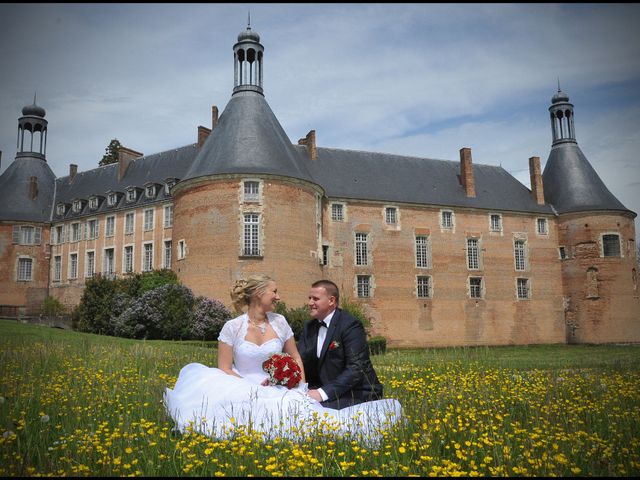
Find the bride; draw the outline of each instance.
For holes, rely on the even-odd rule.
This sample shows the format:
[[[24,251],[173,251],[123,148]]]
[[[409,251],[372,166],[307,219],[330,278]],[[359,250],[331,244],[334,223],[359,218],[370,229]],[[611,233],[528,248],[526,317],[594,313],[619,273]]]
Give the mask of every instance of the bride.
[[[267,440],[277,437],[299,440],[312,437],[319,432],[341,436],[347,435],[374,443],[380,440],[384,431],[400,420],[402,412],[399,402],[394,399],[373,400],[338,410],[324,407],[307,394],[303,364],[296,345],[293,332],[284,316],[274,312],[275,305],[280,299],[275,281],[268,276],[260,275],[237,281],[231,292],[233,302],[238,312],[247,306],[247,312],[229,321],[223,326],[218,339],[218,368],[211,368],[199,363],[190,363],[182,368],[173,389],[165,389],[164,402],[167,410],[180,432],[191,430],[218,438],[229,438],[238,430],[258,432]],[[273,354],[282,352],[289,353],[298,364],[302,372],[302,380],[296,389],[269,385],[268,374],[263,371],[261,364]]]

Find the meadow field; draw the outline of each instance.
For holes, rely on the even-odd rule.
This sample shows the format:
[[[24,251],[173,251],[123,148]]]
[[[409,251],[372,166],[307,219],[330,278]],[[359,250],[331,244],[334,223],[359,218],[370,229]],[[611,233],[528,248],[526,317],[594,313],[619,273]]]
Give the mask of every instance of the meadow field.
[[[0,476],[471,476],[640,476],[640,345],[581,346],[557,345],[394,350],[372,357],[387,397],[397,398],[403,405],[406,421],[387,432],[381,444],[372,446],[357,438],[335,438],[328,434],[316,434],[302,444],[279,439],[265,443],[254,433],[240,429],[231,438],[223,440],[176,432],[162,405],[163,388],[173,385],[182,366],[193,361],[216,366],[216,343],[139,341],[85,334],[0,319]]]

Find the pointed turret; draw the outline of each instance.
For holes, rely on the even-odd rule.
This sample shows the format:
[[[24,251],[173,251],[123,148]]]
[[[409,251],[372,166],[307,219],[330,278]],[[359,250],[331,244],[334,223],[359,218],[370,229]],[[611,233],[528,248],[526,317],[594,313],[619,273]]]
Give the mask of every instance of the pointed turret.
[[[260,36],[247,25],[247,29],[238,35],[238,42],[234,45],[235,81],[232,97],[219,119],[217,126],[208,137],[183,180],[212,175],[241,173],[246,174],[265,174],[276,175],[311,181],[312,177],[265,99],[262,86],[263,56],[264,49],[260,42]]]
[[[598,175],[579,147],[575,136],[573,106],[569,101],[568,95],[560,90],[558,85],[558,92],[553,96],[549,107],[552,131],[552,148],[543,173],[543,181],[546,200],[553,205],[558,213],[562,213],[610,210],[630,212],[608,189]]]
[[[46,161],[46,143],[48,122],[44,118],[46,113],[44,109],[36,104],[35,95],[33,105],[25,106],[22,110],[23,116],[18,119],[18,142],[15,160],[0,176],[0,221],[11,221],[46,222],[50,220],[54,194],[55,176]]]

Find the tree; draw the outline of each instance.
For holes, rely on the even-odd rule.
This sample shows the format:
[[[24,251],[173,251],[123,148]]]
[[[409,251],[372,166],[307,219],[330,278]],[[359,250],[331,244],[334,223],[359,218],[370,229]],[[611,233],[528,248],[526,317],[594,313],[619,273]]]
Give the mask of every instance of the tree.
[[[105,152],[106,152],[102,159],[99,163],[99,166],[102,166],[118,162],[118,151],[122,146],[118,139],[112,139],[108,146],[106,147]]]

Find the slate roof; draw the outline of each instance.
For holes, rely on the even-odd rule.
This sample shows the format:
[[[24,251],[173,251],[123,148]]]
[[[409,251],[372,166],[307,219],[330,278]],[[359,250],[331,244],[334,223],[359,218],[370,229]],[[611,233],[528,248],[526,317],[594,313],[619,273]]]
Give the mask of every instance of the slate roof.
[[[625,207],[607,188],[575,142],[557,144],[552,148],[543,173],[543,182],[546,201],[552,204],[558,213],[582,212],[589,211],[608,210],[632,212]]]
[[[241,92],[232,96],[219,119],[218,124],[208,137],[184,178],[185,180],[209,175],[241,173],[246,174],[270,174],[286,176],[309,181],[313,180],[306,167],[306,163],[300,161],[297,152],[262,95],[252,92]]]
[[[35,222],[50,222],[52,205],[54,200],[55,176],[52,170],[43,158],[27,156],[21,156],[13,161],[0,177],[0,220]],[[29,195],[30,176],[38,177],[38,193],[35,199],[31,199]]]
[[[504,211],[516,211],[552,214],[552,209],[547,205],[539,205],[533,200],[530,190],[501,167],[478,164],[473,165],[476,197],[467,197],[459,179],[460,161],[441,160],[380,153],[324,148],[318,148],[317,161],[306,160],[310,165],[309,169],[316,182],[325,188],[327,197],[461,207],[471,207]],[[300,155],[306,157],[304,147],[296,146]]]
[[[110,164],[83,172],[78,172],[72,180],[69,176],[61,177],[56,180],[56,194],[55,203],[71,204],[76,199],[83,199],[87,200],[94,195],[100,196],[98,209],[90,210],[88,202],[79,213],[68,209],[64,216],[59,216],[53,208],[53,220],[55,221],[111,211],[116,211],[124,208],[128,209],[170,198],[164,191],[164,184],[167,179],[181,179],[192,162],[196,154],[196,144],[191,144],[183,147],[159,153],[141,157],[131,162],[123,178],[118,181],[118,163]],[[139,189],[136,201],[132,202],[127,202],[125,193],[128,187],[135,187]],[[142,190],[149,183],[156,184],[156,196],[148,199]],[[113,206],[108,206],[106,200],[108,192],[119,192],[117,203]]]

